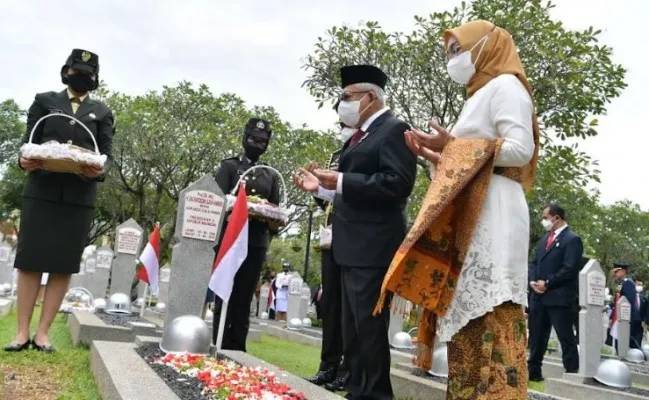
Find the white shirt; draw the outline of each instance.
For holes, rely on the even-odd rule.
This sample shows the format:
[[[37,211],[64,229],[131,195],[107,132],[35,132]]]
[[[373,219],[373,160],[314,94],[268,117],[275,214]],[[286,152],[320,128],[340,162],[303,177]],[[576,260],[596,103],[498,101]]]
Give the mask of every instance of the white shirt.
[[[529,231],[530,227],[528,206],[522,186],[518,182],[499,175],[493,175],[484,202],[458,282],[455,293],[447,314],[439,319],[440,342],[446,342],[471,321],[493,311],[495,307],[510,301],[523,306],[527,305]],[[523,84],[513,75],[501,75],[493,79],[466,101],[460,116],[451,134],[459,138],[505,139],[495,162],[495,166],[510,167],[522,167],[530,161],[534,152],[532,117],[533,113],[533,103]]]
[[[324,201],[332,202],[336,194],[342,194],[343,186],[343,173],[339,173],[337,180],[337,186],[336,190],[326,189],[321,186],[318,188],[318,192],[314,195]],[[359,143],[365,139],[369,133],[368,130],[371,125],[375,120],[386,112],[389,111],[389,107],[385,107],[373,114],[364,122],[360,128],[361,131],[366,132],[359,141]]]

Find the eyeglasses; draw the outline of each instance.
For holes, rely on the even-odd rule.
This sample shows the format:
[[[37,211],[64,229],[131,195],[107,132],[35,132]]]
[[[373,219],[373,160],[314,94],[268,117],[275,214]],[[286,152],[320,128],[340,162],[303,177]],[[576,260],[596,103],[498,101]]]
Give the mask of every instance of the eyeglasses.
[[[348,92],[343,92],[339,94],[338,99],[340,101],[345,101],[349,100],[352,96],[353,94],[357,94],[368,93],[371,91],[346,91]]]

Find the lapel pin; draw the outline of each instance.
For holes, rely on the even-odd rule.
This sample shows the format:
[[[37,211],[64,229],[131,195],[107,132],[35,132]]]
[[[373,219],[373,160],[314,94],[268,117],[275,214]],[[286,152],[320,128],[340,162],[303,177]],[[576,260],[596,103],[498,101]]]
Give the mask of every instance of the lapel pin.
[[[561,245],[559,244],[561,243],[557,242],[555,247],[559,247]]]
[[[96,115],[94,113],[90,113],[89,116],[90,118],[94,120],[95,118],[96,120]]]

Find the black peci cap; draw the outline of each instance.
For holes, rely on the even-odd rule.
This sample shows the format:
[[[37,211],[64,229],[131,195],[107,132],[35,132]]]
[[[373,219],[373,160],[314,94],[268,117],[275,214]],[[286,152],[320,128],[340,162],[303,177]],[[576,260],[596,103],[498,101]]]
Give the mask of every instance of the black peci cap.
[[[384,90],[388,79],[386,74],[379,68],[371,65],[352,65],[350,66],[345,66],[340,69],[341,85],[343,89],[350,85],[358,83],[370,83],[375,84]]]
[[[613,263],[613,271],[616,272],[619,270],[623,270],[628,271],[629,267],[629,265],[624,263]]]

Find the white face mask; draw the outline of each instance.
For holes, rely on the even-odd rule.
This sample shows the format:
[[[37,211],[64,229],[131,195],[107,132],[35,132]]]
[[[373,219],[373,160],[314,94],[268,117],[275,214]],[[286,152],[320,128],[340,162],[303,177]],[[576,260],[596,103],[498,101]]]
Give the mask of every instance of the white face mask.
[[[349,127],[357,127],[360,120],[360,116],[361,112],[360,108],[360,104],[362,100],[367,94],[359,100],[353,101],[340,101],[337,111],[340,119],[343,123]],[[365,109],[370,106],[368,105]]]
[[[356,132],[356,128],[344,127],[343,127],[340,132],[342,142],[347,142],[354,134]]]
[[[643,286],[636,286],[636,289],[637,293],[641,293],[643,290]]]
[[[482,46],[476,58],[476,63],[479,58],[489,38],[490,34],[488,34],[481,39],[468,51],[466,51],[450,59],[447,64],[447,71],[452,80],[462,85],[467,85],[475,73],[476,72],[475,65],[471,58],[472,50],[482,43]]]
[[[544,219],[541,222],[541,223],[546,231],[550,231],[554,225],[552,221]]]

